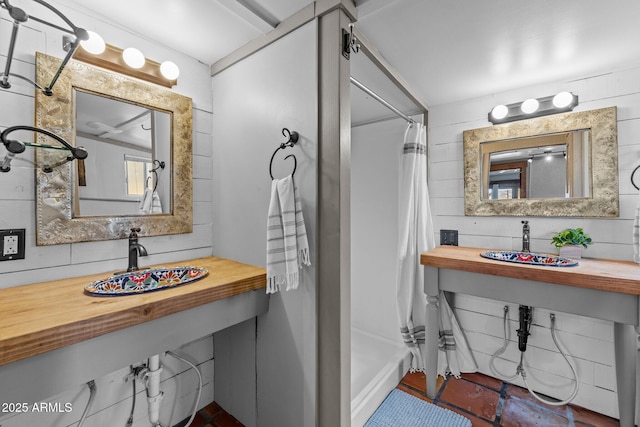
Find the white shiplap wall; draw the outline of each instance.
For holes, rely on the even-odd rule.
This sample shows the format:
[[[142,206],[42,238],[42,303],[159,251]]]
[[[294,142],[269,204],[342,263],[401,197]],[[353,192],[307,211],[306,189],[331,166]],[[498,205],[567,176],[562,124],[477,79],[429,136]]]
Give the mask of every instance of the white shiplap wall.
[[[544,96],[567,90],[579,95],[580,103],[575,112],[614,106],[618,107],[618,151],[620,194],[620,217],[612,219],[562,218],[530,217],[532,251],[554,252],[555,248],[549,244],[553,232],[570,227],[583,227],[592,237],[595,243],[584,252],[585,257],[633,260],[632,228],[637,192],[630,182],[631,172],[640,162],[640,67],[612,71],[606,74],[524,88],[456,103],[433,106],[429,112],[429,184],[437,241],[439,229],[458,229],[460,246],[506,249],[520,249],[522,228],[519,217],[464,217],[463,150],[463,130],[489,126],[486,113],[497,104],[507,104],[531,97]],[[613,329],[612,323],[556,312],[558,338],[577,363],[581,385],[574,403],[613,417],[618,417],[614,366]],[[534,327],[526,355],[530,382],[539,385],[539,391],[564,399],[571,391],[571,372],[552,342],[549,327],[549,311],[534,310]],[[472,348],[481,372],[492,375],[488,366],[489,356],[502,346],[502,312],[504,303],[457,294],[455,301],[458,316]],[[506,373],[513,374],[519,355],[516,342],[511,344],[504,357],[509,360],[497,364]],[[518,325],[518,306],[510,304],[510,323],[512,340]]]
[[[194,220],[193,233],[181,235],[144,238],[140,241],[147,248],[149,256],[140,260],[142,265],[191,259],[212,254],[213,205],[212,166],[212,103],[209,68],[196,60],[128,31],[72,2],[61,0],[50,2],[78,25],[99,32],[108,43],[121,47],[136,46],[154,60],[172,59],[181,69],[179,83],[173,90],[193,99],[194,114],[193,153],[194,203]],[[15,161],[11,172],[0,175],[0,204],[2,208],[0,228],[26,228],[26,258],[22,260],[0,263],[0,288],[94,273],[119,270],[127,266],[127,239],[120,240],[48,246],[35,246],[35,194],[33,170],[18,168],[20,162]],[[131,385],[121,380],[130,368],[124,366],[122,370],[105,377],[97,379],[99,390],[86,426],[124,425],[131,403]],[[62,33],[29,20],[29,24],[20,29],[12,71],[30,77],[35,75],[35,51],[43,52],[60,58],[64,56],[61,46]],[[171,411],[174,423],[189,415],[195,395],[189,393],[197,387],[191,382],[195,375],[167,358],[168,367],[164,375],[167,395],[162,422],[166,422]],[[12,88],[8,90],[0,89],[0,130],[17,124],[32,125],[34,114],[34,89],[23,81],[11,78]],[[18,415],[0,413],[0,425],[5,426],[23,426],[30,425],[49,426],[68,425],[80,418],[88,393],[85,385],[79,385],[75,390],[60,390],[61,394],[51,399],[73,403],[73,412],[64,416],[64,421],[57,415],[41,415],[36,421],[33,414]],[[206,384],[201,405],[205,405],[213,401],[213,338],[210,336],[183,349],[181,353],[198,363],[204,375]],[[2,12],[0,22],[0,61],[3,71],[12,24]],[[140,393],[138,400],[135,425],[148,425],[145,402]],[[11,402],[10,388],[0,386],[0,402]],[[13,384],[11,387],[38,387],[38,384]],[[42,9],[37,7],[33,15],[40,16]],[[23,157],[33,156],[29,148]],[[0,157],[6,152],[1,146]],[[28,14],[29,3],[24,6]],[[179,398],[175,399],[177,389]]]

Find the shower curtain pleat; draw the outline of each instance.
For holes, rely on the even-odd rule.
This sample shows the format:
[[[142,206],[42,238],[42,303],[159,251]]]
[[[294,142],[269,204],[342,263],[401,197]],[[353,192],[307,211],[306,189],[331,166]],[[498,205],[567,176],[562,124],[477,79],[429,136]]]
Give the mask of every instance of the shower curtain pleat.
[[[404,138],[399,197],[399,226],[397,282],[397,303],[402,339],[412,353],[410,371],[424,371],[424,361],[426,302],[423,285],[424,271],[420,263],[420,254],[436,247],[427,182],[427,165],[426,126],[416,123],[408,125]],[[443,374],[449,372],[458,377],[461,372],[476,372],[477,367],[462,331],[443,292],[440,292],[439,300],[440,310],[440,336],[438,364],[438,373]]]
[[[477,365],[469,347],[463,332],[447,300],[445,293],[441,291],[439,295],[440,318],[439,333],[438,370],[438,375],[445,376],[450,373],[459,379],[461,373],[472,373],[477,371]]]
[[[415,123],[408,126],[404,138],[399,195],[399,226],[397,282],[397,305],[402,337],[412,354],[411,371],[424,371],[425,319],[425,308],[426,298],[423,291],[423,269],[420,264],[419,259],[421,253],[435,247],[434,235],[430,212],[426,172],[426,129],[424,125]]]

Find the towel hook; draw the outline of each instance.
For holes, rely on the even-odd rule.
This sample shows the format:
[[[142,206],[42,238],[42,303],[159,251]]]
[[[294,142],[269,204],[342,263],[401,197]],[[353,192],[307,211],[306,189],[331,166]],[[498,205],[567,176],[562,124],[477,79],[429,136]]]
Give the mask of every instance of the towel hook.
[[[283,128],[282,131],[283,136],[288,137],[288,141],[283,145],[289,145],[287,146],[293,147],[297,142],[299,138],[299,134],[295,131],[291,132],[286,128]]]
[[[153,164],[158,166],[156,166],[149,171],[154,174],[155,180],[150,174],[147,178],[146,187],[148,187],[149,181],[150,177],[151,178],[153,183],[154,183],[153,191],[156,191],[159,179],[158,170],[159,169],[164,169],[166,165],[165,161],[153,160]]]
[[[633,171],[631,175],[631,182],[634,187],[638,190],[640,190],[640,188],[635,183],[633,179],[635,174],[638,169],[640,169],[640,165],[633,170]]]
[[[270,160],[269,171],[270,176],[273,181],[274,178],[272,172],[272,166],[273,160],[275,156],[278,151],[287,147],[292,147],[298,142],[299,136],[298,132],[294,131],[290,132],[288,128],[283,128],[282,131],[283,136],[287,137],[289,139],[285,142],[280,144],[280,145],[273,153]],[[294,154],[290,154],[285,157],[285,160],[290,157],[292,157],[294,162],[294,167],[291,175],[294,175],[297,167],[297,160]]]

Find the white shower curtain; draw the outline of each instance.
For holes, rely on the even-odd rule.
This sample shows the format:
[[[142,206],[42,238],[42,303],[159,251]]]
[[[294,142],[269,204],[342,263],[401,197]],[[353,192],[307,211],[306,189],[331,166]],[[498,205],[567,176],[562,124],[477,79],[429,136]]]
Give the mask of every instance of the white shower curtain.
[[[412,354],[411,371],[424,371],[424,359],[426,303],[423,282],[424,272],[420,262],[420,254],[436,247],[428,192],[426,167],[427,165],[426,126],[415,123],[408,125],[404,139],[399,196],[399,229],[397,281],[396,285],[398,310],[402,337]],[[450,307],[442,291],[439,296],[440,316],[440,335],[438,369],[439,374],[451,373],[457,377],[463,372],[475,372],[477,367],[453,312]]]
[[[411,371],[425,371],[423,358],[425,341],[425,306],[426,300],[423,289],[423,270],[419,261],[420,254],[435,247],[434,234],[430,211],[426,171],[426,126],[417,123],[409,124],[405,132],[402,158],[399,197],[399,225],[397,283],[397,301],[401,332],[404,342],[412,352]]]

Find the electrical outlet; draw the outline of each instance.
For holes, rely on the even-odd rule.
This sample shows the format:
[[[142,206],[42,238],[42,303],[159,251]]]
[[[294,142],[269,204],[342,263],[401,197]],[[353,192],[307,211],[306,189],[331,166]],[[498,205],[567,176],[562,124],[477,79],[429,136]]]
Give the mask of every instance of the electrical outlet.
[[[1,237],[0,242],[3,250],[0,253],[0,261],[23,259],[25,258],[25,229],[12,229],[8,230],[0,230],[0,235]]]
[[[18,237],[14,235],[4,235],[3,255],[7,256],[8,255],[14,255],[18,253]]]
[[[458,246],[458,230],[440,230],[440,244],[443,245],[449,245]]]

